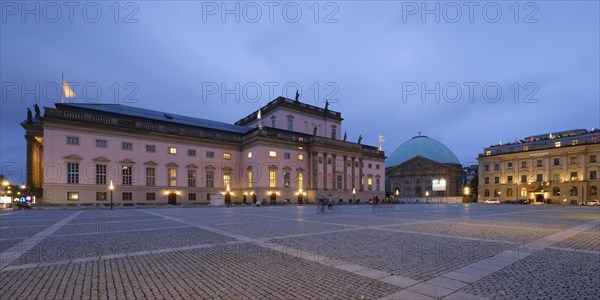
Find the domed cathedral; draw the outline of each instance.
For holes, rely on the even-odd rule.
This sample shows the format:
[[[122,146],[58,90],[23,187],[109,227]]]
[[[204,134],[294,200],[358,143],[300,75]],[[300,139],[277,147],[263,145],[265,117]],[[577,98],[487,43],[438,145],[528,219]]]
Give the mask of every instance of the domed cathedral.
[[[401,145],[389,156],[385,163],[386,185],[386,192],[397,198],[432,197],[455,197],[462,196],[462,184],[464,176],[462,166],[454,153],[442,143],[420,134],[412,138]]]

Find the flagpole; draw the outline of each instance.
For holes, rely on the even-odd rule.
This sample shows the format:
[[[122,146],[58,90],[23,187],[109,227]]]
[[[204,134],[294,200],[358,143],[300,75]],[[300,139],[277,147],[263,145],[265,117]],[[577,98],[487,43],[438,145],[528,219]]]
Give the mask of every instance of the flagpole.
[[[63,92],[61,94],[61,103],[64,103],[64,72],[61,72],[61,87]]]

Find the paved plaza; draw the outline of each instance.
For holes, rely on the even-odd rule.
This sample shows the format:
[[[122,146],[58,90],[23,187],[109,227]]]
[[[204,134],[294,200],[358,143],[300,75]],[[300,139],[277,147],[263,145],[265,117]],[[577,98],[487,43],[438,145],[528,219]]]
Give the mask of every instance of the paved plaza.
[[[321,214],[316,206],[236,207],[151,207],[107,209],[49,209],[0,212],[0,295],[5,299],[328,299],[600,299],[600,207],[576,207],[470,204],[466,205],[343,205],[335,207],[335,211]]]

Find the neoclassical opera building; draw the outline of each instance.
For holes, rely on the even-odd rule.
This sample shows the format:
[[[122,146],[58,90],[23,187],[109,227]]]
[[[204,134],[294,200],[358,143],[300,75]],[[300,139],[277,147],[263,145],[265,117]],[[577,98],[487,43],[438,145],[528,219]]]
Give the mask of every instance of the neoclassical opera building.
[[[464,176],[462,166],[454,153],[447,147],[443,144],[433,139],[420,134],[412,138],[401,145],[394,151],[386,161],[386,181],[388,193],[400,198],[441,197],[455,197],[462,196],[462,184]]]
[[[498,198],[503,202],[521,199],[527,200],[533,204],[580,204],[600,198],[598,190],[600,186],[600,130],[576,129],[530,136],[511,143],[498,144],[485,148],[483,153],[479,154],[479,194],[481,199]]]
[[[341,113],[283,97],[279,97],[233,124],[115,104],[56,103],[54,108],[46,108],[43,115],[29,116],[22,124],[26,131],[27,151],[27,183],[43,204],[108,204],[111,196],[109,185],[113,183],[113,201],[117,204],[136,203],[177,204],[208,203],[212,195],[228,193],[234,203],[252,203],[257,200],[271,202],[314,202],[317,196],[332,194],[335,200],[361,199],[363,203],[375,197],[384,198],[385,154],[376,147],[346,141],[341,136],[343,119]]]

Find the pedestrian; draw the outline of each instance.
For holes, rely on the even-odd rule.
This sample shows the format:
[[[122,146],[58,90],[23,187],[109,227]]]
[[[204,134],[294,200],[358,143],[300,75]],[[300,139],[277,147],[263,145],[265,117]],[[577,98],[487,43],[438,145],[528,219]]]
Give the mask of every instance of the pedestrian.
[[[321,213],[324,214],[325,210],[325,205],[326,205],[324,197],[321,195],[319,196],[319,200],[321,207]]]
[[[332,210],[333,208],[333,199],[332,194],[329,194],[328,199],[327,197],[327,202],[328,210]]]

